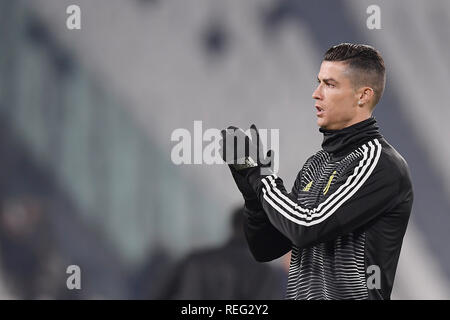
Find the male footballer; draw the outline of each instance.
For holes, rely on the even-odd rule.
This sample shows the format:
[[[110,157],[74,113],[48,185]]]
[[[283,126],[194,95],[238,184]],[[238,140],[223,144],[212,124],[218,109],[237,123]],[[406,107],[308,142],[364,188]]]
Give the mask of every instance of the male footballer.
[[[308,158],[298,174],[291,192],[287,192],[282,179],[266,170],[256,126],[251,127],[251,140],[242,129],[231,127],[223,131],[222,156],[229,166],[234,179],[245,200],[245,222],[244,229],[249,247],[256,260],[263,262],[277,259],[292,250],[292,254],[286,295],[286,299],[390,299],[397,265],[413,202],[413,191],[408,166],[405,160],[383,137],[372,114],[383,93],[386,79],[384,62],[379,52],[372,47],[365,45],[344,43],[332,47],[326,52],[317,77],[318,85],[312,96],[314,100],[319,131],[324,135],[320,151]],[[230,141],[246,146],[244,155],[233,154],[232,162],[226,155]]]

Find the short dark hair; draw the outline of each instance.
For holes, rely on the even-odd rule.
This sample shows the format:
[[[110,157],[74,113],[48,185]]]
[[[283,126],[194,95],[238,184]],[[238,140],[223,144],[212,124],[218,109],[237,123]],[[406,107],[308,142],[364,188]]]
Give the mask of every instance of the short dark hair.
[[[324,61],[342,61],[347,63],[351,73],[351,79],[354,86],[368,85],[374,90],[374,103],[373,107],[378,103],[384,91],[386,79],[384,62],[380,52],[371,46],[362,44],[341,43],[328,49],[324,56]]]

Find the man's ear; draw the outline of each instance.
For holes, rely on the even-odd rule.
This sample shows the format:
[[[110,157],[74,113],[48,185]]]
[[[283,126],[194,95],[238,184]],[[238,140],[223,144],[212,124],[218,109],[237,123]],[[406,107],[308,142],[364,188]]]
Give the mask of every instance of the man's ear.
[[[374,90],[370,87],[363,87],[358,90],[359,101],[358,99],[358,105],[362,106],[363,105],[371,105],[374,98]]]

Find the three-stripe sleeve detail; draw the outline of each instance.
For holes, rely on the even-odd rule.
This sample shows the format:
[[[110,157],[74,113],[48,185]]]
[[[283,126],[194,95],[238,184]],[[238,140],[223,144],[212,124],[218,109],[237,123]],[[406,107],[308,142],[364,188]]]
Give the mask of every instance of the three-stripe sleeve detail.
[[[375,168],[380,157],[382,147],[377,138],[365,144],[361,147],[363,156],[351,174],[346,180],[338,189],[328,196],[326,200],[314,208],[309,209],[292,200],[277,187],[276,180],[277,176],[273,174],[262,179],[263,185],[262,189],[263,193],[263,197],[275,210],[286,218],[297,224],[305,226],[311,226],[320,223],[329,217],[350,198],[357,192],[370,176]]]

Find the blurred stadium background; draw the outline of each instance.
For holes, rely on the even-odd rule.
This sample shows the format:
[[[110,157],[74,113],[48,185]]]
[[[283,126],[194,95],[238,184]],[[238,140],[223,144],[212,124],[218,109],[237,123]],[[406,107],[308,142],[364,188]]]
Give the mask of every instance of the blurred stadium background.
[[[311,96],[323,54],[329,46],[343,42],[369,43],[381,51],[387,65],[387,86],[385,94],[375,113],[385,137],[408,160],[415,188],[415,201],[398,268],[392,299],[450,299],[450,142],[449,109],[450,91],[447,86],[450,75],[450,2],[446,0],[369,0],[302,1],[288,0],[128,0],[0,0],[0,299],[25,298],[136,298],[131,279],[146,268],[156,279],[164,262],[179,259],[192,250],[222,243],[228,237],[230,212],[242,201],[226,167],[218,165],[174,165],[170,157],[174,142],[169,138],[175,129],[184,128],[193,133],[194,120],[202,120],[203,129],[222,128],[231,124],[247,128],[254,122],[259,128],[280,128],[280,175],[290,187],[297,172],[309,155],[318,150],[322,137],[317,128]],[[78,264],[82,271],[82,291],[69,291],[66,287],[66,266]],[[81,7],[81,30],[68,30],[66,9],[71,3]],[[366,8],[374,3],[381,8],[381,30],[368,30]]]

